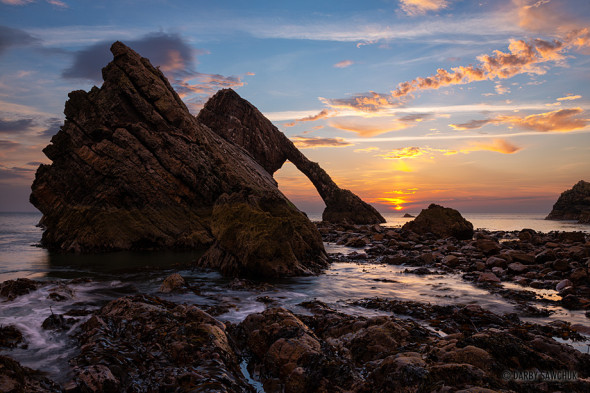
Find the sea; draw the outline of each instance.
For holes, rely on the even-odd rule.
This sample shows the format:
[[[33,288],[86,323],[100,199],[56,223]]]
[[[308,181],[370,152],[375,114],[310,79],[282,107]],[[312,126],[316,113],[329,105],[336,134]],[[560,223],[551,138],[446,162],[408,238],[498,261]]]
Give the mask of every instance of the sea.
[[[366,262],[334,262],[321,276],[288,278],[273,281],[268,289],[260,290],[239,290],[231,285],[232,279],[221,276],[218,272],[195,267],[194,263],[201,254],[197,252],[122,252],[88,255],[64,254],[53,253],[39,246],[42,230],[37,225],[41,217],[41,213],[0,213],[0,281],[23,278],[47,281],[47,285],[38,290],[10,301],[0,302],[0,326],[13,325],[23,332],[27,347],[0,351],[29,367],[43,371],[59,383],[65,383],[72,377],[68,360],[76,355],[75,331],[89,317],[76,317],[76,322],[68,331],[52,331],[41,329],[42,322],[52,314],[63,314],[73,310],[97,310],[109,301],[122,296],[143,293],[159,296],[171,301],[197,305],[203,307],[220,306],[227,311],[216,317],[220,320],[238,323],[251,313],[262,312],[267,306],[256,299],[267,296],[276,304],[300,313],[309,313],[299,303],[317,299],[336,309],[350,314],[369,316],[388,314],[353,306],[351,301],[372,297],[377,297],[424,302],[441,305],[476,304],[498,314],[518,312],[513,302],[463,280],[460,274],[438,274],[422,276],[405,272],[409,267]],[[496,231],[517,231],[526,228],[541,232],[562,231],[577,231],[590,232],[590,226],[568,221],[544,221],[544,214],[490,214],[464,213],[464,217],[474,224],[474,228]],[[538,323],[549,323],[557,319],[590,327],[590,321],[582,311],[565,310],[561,306],[542,306],[553,313],[547,318],[523,318]],[[165,277],[176,272],[180,273],[191,286],[199,289],[198,293],[160,294],[158,289]],[[65,300],[58,301],[51,299],[48,294],[61,284],[66,283],[73,294]],[[404,218],[401,213],[384,214],[387,221],[384,226],[397,228],[413,218]],[[358,250],[335,244],[325,243],[327,252],[347,254]],[[525,288],[535,292],[538,298],[556,298],[557,291]],[[582,352],[590,351],[589,342],[567,342]],[[321,214],[308,214],[310,220],[321,220]],[[517,289],[514,283],[502,283],[506,288]]]

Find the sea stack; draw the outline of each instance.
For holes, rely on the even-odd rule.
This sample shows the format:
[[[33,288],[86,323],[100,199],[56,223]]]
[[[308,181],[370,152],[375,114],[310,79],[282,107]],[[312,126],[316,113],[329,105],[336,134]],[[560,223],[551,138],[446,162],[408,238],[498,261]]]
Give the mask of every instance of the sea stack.
[[[576,220],[580,223],[585,224],[590,224],[590,183],[582,180],[581,180],[570,189],[563,192],[553,206],[552,210],[546,218],[548,220]]]
[[[314,224],[281,193],[270,173],[245,150],[214,132],[191,115],[162,72],[121,42],[116,42],[110,47],[115,59],[103,69],[103,85],[90,90],[70,92],[65,108],[66,122],[43,151],[53,164],[39,166],[32,188],[31,201],[44,215],[40,223],[45,229],[42,239],[43,247],[61,251],[92,252],[137,249],[208,248],[200,264],[218,268],[226,275],[284,276],[318,273],[327,266],[327,258],[320,235]]]

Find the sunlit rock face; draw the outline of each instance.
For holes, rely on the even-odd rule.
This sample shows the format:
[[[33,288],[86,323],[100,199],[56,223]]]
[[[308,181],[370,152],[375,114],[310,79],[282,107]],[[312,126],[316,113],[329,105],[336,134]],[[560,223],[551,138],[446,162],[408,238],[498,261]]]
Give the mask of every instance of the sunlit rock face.
[[[274,174],[288,160],[309,178],[326,204],[326,208],[323,214],[323,220],[335,223],[360,224],[373,224],[386,222],[380,213],[349,190],[341,189],[318,164],[307,159],[282,132],[281,132],[251,104],[242,98],[231,89],[224,89],[216,93],[206,104],[198,116],[198,120],[225,139],[246,149],[258,163],[266,169],[270,174]]]
[[[209,249],[201,264],[222,269],[225,274],[268,276],[309,274],[318,272],[327,265],[327,259],[318,230],[278,189],[271,175],[242,148],[228,141],[199,122],[188,110],[160,70],[122,43],[117,42],[110,47],[115,59],[103,69],[103,86],[87,91],[71,91],[65,107],[66,122],[43,151],[53,164],[39,166],[32,188],[31,201],[43,214],[41,225],[46,229],[41,240],[44,247],[61,251],[94,252],[135,249],[196,248]]]
[[[585,181],[581,180],[569,190],[562,193],[554,205],[552,210],[546,218],[550,220],[576,220],[580,223],[590,224],[590,183]]]

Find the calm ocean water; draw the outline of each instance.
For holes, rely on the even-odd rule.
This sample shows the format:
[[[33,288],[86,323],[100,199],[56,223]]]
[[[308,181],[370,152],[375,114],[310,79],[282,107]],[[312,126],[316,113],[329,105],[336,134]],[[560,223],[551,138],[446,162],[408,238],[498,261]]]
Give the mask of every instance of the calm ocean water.
[[[514,303],[466,281],[458,274],[438,274],[423,276],[404,273],[406,267],[374,263],[333,263],[323,275],[284,279],[274,282],[272,287],[264,291],[236,290],[229,285],[231,280],[213,271],[205,271],[191,266],[200,254],[191,252],[150,252],[140,253],[124,252],[93,255],[64,255],[51,253],[37,246],[43,232],[35,226],[42,215],[34,213],[0,213],[0,281],[22,277],[51,281],[49,285],[9,302],[0,302],[0,325],[15,325],[24,335],[28,348],[0,352],[14,358],[26,366],[47,372],[54,380],[63,383],[71,377],[67,360],[76,355],[77,347],[72,337],[75,330],[87,317],[80,317],[77,323],[67,332],[48,331],[41,328],[42,323],[51,313],[62,314],[74,309],[96,310],[107,302],[118,297],[138,293],[157,295],[176,302],[194,304],[202,307],[215,306],[226,307],[227,312],[216,317],[222,321],[239,322],[251,313],[264,311],[265,305],[256,299],[264,295],[274,300],[275,304],[303,313],[308,312],[297,305],[301,302],[318,299],[341,311],[358,315],[378,315],[383,313],[351,306],[349,301],[376,296],[440,304],[477,304],[496,313],[518,312]],[[545,232],[556,230],[579,230],[589,232],[590,227],[568,222],[545,221],[541,214],[463,214],[477,228],[509,231],[527,228]],[[167,294],[157,293],[161,282],[173,272],[179,272],[191,286],[199,288],[199,293]],[[531,320],[542,323],[560,320],[585,325],[589,323],[583,311],[570,311],[557,306],[547,306],[554,313],[549,317]],[[73,298],[58,302],[48,297],[51,290],[61,281],[87,276],[90,280],[67,284],[73,293]],[[389,226],[399,226],[409,220],[398,214],[385,215]],[[327,252],[351,253],[354,249],[327,243]],[[551,290],[534,290],[541,297],[552,297],[558,294]],[[571,343],[586,353],[586,343]],[[512,288],[515,284],[505,283],[506,288]],[[316,221],[320,216],[310,215]]]
[[[43,277],[76,276],[76,273],[71,271],[72,266],[78,265],[86,272],[89,267],[94,268],[92,275],[99,276],[110,269],[118,267],[126,269],[144,266],[168,266],[175,263],[187,263],[195,259],[194,253],[123,253],[90,256],[62,255],[55,255],[37,246],[41,238],[42,230],[36,226],[41,217],[41,213],[0,213],[0,281],[21,277],[34,278]],[[590,232],[590,225],[584,225],[569,221],[554,221],[544,220],[544,214],[527,213],[523,214],[488,214],[468,213],[463,216],[475,225],[473,227],[497,231],[513,231],[528,228],[541,232],[558,231],[579,231]],[[401,213],[383,214],[387,221],[386,226],[399,227],[413,218],[403,218]],[[321,220],[321,214],[309,214],[310,220]]]

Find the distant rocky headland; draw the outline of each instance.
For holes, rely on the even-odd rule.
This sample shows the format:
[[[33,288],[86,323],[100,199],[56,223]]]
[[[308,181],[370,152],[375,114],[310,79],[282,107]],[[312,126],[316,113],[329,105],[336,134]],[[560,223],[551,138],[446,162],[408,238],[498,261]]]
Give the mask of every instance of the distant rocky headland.
[[[576,220],[580,223],[585,224],[590,224],[590,183],[583,180],[581,180],[569,190],[562,193],[554,205],[552,210],[546,218],[549,220]]]
[[[98,252],[119,250],[186,249],[207,249],[199,263],[203,266],[218,268],[226,275],[286,276],[318,273],[327,266],[327,259],[320,235],[315,226],[280,192],[272,175],[287,160],[293,162],[313,183],[326,204],[323,219],[334,223],[373,224],[386,221],[377,211],[350,191],[339,188],[319,165],[310,161],[267,119],[252,105],[230,90],[221,90],[207,103],[198,117],[192,115],[159,69],[121,42],[116,42],[110,47],[115,59],[102,70],[104,82],[101,88],[71,92],[65,106],[66,122],[43,151],[53,164],[39,166],[32,186],[31,203],[44,214],[40,224],[45,228],[41,245],[50,249],[69,252]]]

